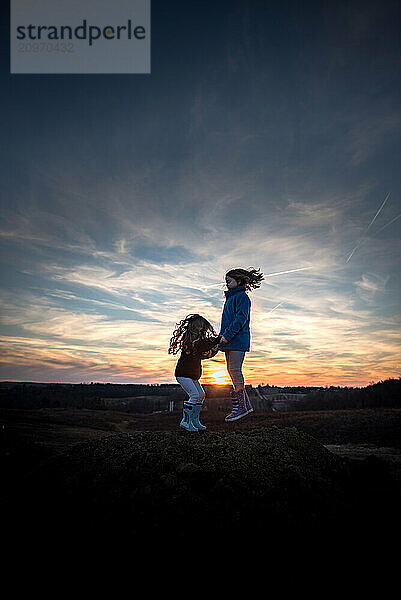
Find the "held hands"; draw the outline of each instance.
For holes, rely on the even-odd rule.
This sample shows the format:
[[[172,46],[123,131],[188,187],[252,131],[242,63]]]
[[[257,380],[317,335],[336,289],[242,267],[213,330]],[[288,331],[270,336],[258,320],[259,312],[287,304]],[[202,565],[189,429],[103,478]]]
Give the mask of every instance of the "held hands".
[[[222,336],[220,342],[215,346],[209,350],[205,352],[202,353],[202,359],[212,358],[216,355],[219,350],[219,344],[229,343],[227,339]]]

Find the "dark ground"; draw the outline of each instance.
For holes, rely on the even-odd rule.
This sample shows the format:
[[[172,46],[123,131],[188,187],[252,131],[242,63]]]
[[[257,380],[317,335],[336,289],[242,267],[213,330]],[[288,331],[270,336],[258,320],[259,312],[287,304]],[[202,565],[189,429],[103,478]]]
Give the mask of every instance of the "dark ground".
[[[208,431],[191,434],[179,429],[180,413],[143,415],[101,411],[59,409],[27,410],[0,409],[0,435],[2,460],[3,504],[2,511],[10,540],[39,538],[55,545],[62,539],[87,539],[115,545],[128,538],[135,546],[151,543],[153,547],[174,539],[176,544],[187,544],[189,538],[200,537],[213,546],[223,540],[227,543],[281,545],[314,543],[339,544],[374,543],[387,544],[401,532],[399,514],[401,492],[401,409],[383,409],[315,412],[257,413],[231,424],[224,423],[225,412],[207,410],[200,415]]]

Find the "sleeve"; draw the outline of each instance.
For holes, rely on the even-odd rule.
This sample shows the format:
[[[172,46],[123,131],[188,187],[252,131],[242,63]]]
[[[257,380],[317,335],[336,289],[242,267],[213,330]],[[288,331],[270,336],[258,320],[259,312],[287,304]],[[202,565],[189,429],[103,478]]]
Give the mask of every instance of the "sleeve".
[[[247,322],[250,317],[250,299],[245,292],[238,297],[238,301],[235,312],[235,317],[231,324],[225,329],[222,335],[228,342],[232,340],[239,332]]]
[[[204,340],[197,340],[194,344],[194,351],[199,352],[204,352],[209,350],[215,346],[220,342],[222,336],[218,334],[218,336]]]

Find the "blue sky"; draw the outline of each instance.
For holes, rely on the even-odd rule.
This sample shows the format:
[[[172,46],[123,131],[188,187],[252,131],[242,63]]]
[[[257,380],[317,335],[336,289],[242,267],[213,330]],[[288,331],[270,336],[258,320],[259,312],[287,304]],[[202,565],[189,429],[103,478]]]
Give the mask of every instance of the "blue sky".
[[[193,311],[205,315],[218,331],[224,298],[224,275],[231,268],[260,267],[266,278],[260,289],[251,292],[251,352],[245,357],[244,372],[248,383],[270,382],[279,385],[361,385],[400,374],[401,273],[400,126],[400,5],[395,2],[164,2],[152,0],[152,72],[148,75],[9,75],[8,13],[2,8],[1,88],[2,92],[0,168],[3,185],[0,232],[1,256],[1,380],[42,381],[172,382],[176,358],[166,353],[175,323]],[[223,354],[204,364],[204,382],[215,381],[225,372]]]

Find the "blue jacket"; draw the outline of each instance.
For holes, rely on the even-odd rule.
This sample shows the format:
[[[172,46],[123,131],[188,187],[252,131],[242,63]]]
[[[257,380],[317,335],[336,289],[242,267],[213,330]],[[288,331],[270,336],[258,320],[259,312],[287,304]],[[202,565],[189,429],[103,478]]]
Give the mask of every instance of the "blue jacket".
[[[250,351],[250,313],[251,301],[245,290],[244,286],[238,286],[229,289],[224,292],[226,297],[221,320],[220,334],[224,336],[228,341],[228,343],[223,343],[218,346],[219,350],[233,350]]]

